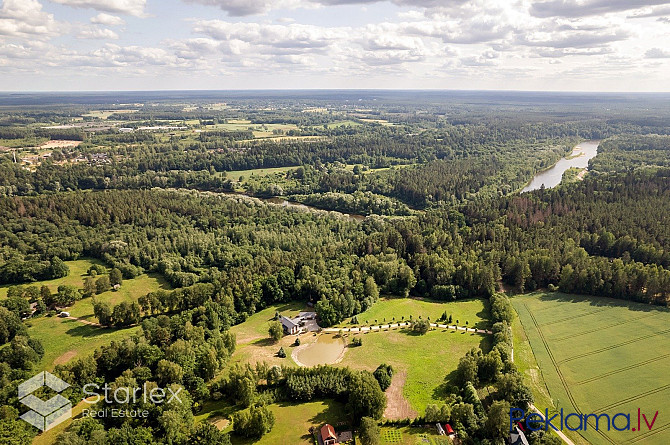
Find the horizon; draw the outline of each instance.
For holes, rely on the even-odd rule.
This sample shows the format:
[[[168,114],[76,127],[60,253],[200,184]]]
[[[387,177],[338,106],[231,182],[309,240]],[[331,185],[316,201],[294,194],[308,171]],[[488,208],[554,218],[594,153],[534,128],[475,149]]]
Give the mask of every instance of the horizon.
[[[452,2],[393,0],[164,0],[2,0],[0,7],[0,80],[9,91],[96,91],[300,89],[345,89],[358,88],[456,90],[533,91],[670,92],[666,74],[670,69],[670,49],[667,44],[670,24],[670,3],[662,0],[641,0],[634,2],[604,2],[600,0],[493,1],[463,0]]]

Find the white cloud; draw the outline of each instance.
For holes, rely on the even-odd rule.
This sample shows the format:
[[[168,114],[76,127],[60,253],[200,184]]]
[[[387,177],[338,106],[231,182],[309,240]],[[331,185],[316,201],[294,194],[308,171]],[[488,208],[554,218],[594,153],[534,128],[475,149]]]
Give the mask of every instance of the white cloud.
[[[36,0],[4,0],[0,9],[0,36],[18,37],[45,38],[51,37],[60,34],[63,30],[64,26],[56,21],[53,15],[42,11],[42,5]]]
[[[77,35],[78,38],[83,39],[90,39],[111,40],[115,40],[119,38],[117,33],[109,29],[96,26],[88,26],[81,29]]]
[[[118,13],[136,16],[143,16],[146,4],[146,0],[50,0],[53,2],[77,8],[91,8],[100,11],[111,13]]]
[[[125,24],[125,21],[121,18],[117,16],[105,13],[100,13],[90,19],[91,23],[109,26],[119,26]]]
[[[670,51],[661,49],[659,48],[652,48],[645,52],[645,57],[651,59],[655,59],[670,58]]]

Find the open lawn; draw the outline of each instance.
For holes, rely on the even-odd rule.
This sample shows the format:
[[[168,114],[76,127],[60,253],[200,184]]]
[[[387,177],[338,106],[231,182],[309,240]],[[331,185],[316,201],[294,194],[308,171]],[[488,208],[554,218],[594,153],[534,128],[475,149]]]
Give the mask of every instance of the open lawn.
[[[160,289],[170,290],[172,288],[162,275],[153,273],[151,274],[144,274],[132,279],[124,280],[118,291],[108,291],[101,294],[97,294],[92,298],[85,298],[77,302],[71,307],[69,311],[72,316],[96,322],[98,321],[93,314],[93,298],[99,301],[107,302],[112,307],[124,301],[131,302],[135,301],[142,296]]]
[[[424,319],[430,318],[433,323],[445,312],[453,317],[453,324],[458,320],[460,326],[465,326],[466,320],[469,327],[476,327],[482,329],[490,328],[487,300],[473,299],[447,303],[424,299],[406,298],[382,298],[369,309],[357,316],[359,324],[374,324],[395,321],[409,320],[410,314],[415,320],[420,316]],[[342,326],[351,327],[350,319],[346,319]]]
[[[271,432],[265,435],[259,440],[245,439],[231,435],[232,443],[236,445],[248,444],[297,445],[313,445],[313,437],[309,432],[310,427],[318,428],[327,422],[335,426],[337,430],[349,428],[345,426],[337,427],[341,423],[348,423],[343,404],[332,400],[319,401],[299,404],[285,403],[280,403],[269,405],[276,418],[275,424]],[[199,421],[209,421],[214,423],[230,416],[237,409],[223,402],[211,402],[204,405],[203,409],[195,418]],[[232,425],[228,425],[223,431],[232,431]]]
[[[412,409],[422,415],[427,405],[444,400],[446,379],[456,368],[461,357],[472,348],[481,347],[486,353],[490,348],[490,337],[485,334],[477,334],[470,332],[439,329],[430,330],[426,335],[416,335],[405,329],[394,330],[352,335],[363,339],[362,347],[348,347],[340,366],[348,366],[355,369],[365,369],[373,371],[383,362],[392,365],[396,372],[395,378],[402,373],[406,372],[406,380],[402,393],[409,403]],[[348,342],[352,336],[348,334],[347,338]]]
[[[655,413],[660,413],[650,432],[643,419],[640,432],[595,430],[595,422],[591,418],[587,431],[580,431],[583,441],[595,444],[620,443],[670,444],[670,422],[664,414],[670,410],[670,386],[667,380],[667,370],[670,365],[670,313],[668,309],[604,298],[574,296],[557,293],[535,293],[529,295],[514,297],[512,302],[519,316],[548,389],[555,408],[562,409],[567,413],[574,412],[604,414],[630,413],[630,428],[638,428],[637,411],[639,407],[651,423]],[[626,423],[620,416],[617,421],[619,427]]]
[[[37,368],[41,370],[52,370],[56,364],[63,364],[74,358],[84,357],[93,353],[98,347],[109,343],[113,340],[120,340],[129,336],[138,331],[139,327],[123,329],[102,328],[93,326],[74,320],[55,317],[41,317],[28,321],[28,331],[31,337],[40,340],[45,350],[44,356]]]
[[[69,274],[65,277],[52,280],[42,281],[31,283],[24,283],[23,286],[35,285],[39,287],[46,285],[52,292],[56,292],[58,285],[73,285],[82,289],[84,280],[87,276],[87,270],[94,264],[105,265],[100,261],[95,259],[85,258],[73,261],[66,261],[65,263],[69,268]],[[7,288],[12,285],[2,285],[0,288],[0,298],[5,298],[7,293]]]

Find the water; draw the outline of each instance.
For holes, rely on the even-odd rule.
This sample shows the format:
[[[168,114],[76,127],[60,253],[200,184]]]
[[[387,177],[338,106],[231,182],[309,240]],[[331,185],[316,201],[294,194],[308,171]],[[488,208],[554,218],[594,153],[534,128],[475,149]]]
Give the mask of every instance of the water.
[[[305,366],[315,366],[321,364],[331,364],[336,362],[343,352],[345,347],[344,341],[336,335],[324,334],[318,337],[316,342],[298,351],[296,358]]]
[[[543,184],[547,188],[552,188],[557,186],[561,182],[564,172],[572,167],[581,168],[587,168],[589,160],[593,158],[597,155],[597,150],[599,145],[599,141],[585,141],[576,146],[571,154],[567,157],[560,160],[550,168],[537,174],[531,181],[522,191],[522,193],[534,190],[540,189]]]

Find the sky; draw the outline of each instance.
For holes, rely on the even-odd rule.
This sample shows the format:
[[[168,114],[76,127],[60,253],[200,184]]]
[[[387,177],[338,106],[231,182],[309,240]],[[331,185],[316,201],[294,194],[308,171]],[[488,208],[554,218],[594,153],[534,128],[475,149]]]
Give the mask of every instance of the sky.
[[[655,0],[548,0],[542,1],[462,0],[0,0],[0,91],[196,90],[349,88],[586,91],[670,91],[670,2]]]

